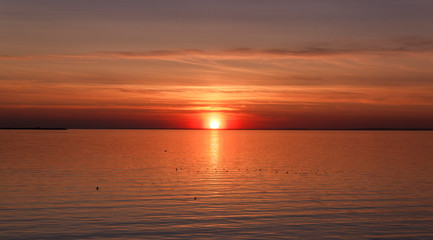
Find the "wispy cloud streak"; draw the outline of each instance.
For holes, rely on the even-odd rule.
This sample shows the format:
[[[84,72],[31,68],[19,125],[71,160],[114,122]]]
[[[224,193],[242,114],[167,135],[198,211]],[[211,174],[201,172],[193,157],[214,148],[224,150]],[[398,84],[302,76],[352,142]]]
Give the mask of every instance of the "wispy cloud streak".
[[[297,58],[320,57],[329,57],[342,55],[385,54],[390,54],[394,53],[403,54],[412,54],[429,52],[433,52],[433,39],[420,37],[400,37],[387,42],[366,44],[364,43],[350,43],[335,45],[337,44],[320,44],[313,46],[309,46],[302,48],[281,48],[259,49],[246,47],[242,48],[217,50],[201,49],[154,50],[148,51],[117,51],[113,52],[109,51],[84,54],[28,55],[0,55],[0,60],[33,60],[38,59],[45,60],[68,59],[130,59],[145,60],[147,59],[160,60],[192,59],[196,58],[219,59],[270,58]]]

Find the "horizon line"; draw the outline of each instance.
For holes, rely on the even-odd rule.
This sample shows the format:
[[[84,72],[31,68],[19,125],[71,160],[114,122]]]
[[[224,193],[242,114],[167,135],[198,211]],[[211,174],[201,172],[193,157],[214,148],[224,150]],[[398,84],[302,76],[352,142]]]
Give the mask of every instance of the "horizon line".
[[[0,130],[273,130],[300,131],[433,131],[433,128],[274,128],[270,129],[264,128],[230,128],[223,129],[223,128],[219,129],[201,128],[76,128],[54,127],[32,127],[34,128],[28,127],[0,127]]]

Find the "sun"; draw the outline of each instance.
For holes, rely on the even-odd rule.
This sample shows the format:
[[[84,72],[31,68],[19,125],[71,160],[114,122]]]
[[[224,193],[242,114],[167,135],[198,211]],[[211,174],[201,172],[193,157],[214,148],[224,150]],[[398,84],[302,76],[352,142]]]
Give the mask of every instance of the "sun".
[[[210,128],[213,129],[218,129],[220,125],[218,121],[216,120],[214,120],[210,122]]]

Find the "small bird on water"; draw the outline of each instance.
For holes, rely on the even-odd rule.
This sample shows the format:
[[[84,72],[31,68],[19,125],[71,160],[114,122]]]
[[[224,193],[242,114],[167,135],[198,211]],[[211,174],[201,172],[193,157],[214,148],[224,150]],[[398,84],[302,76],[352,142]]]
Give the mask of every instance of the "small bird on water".
[[[96,187],[96,190],[99,191],[99,187]]]

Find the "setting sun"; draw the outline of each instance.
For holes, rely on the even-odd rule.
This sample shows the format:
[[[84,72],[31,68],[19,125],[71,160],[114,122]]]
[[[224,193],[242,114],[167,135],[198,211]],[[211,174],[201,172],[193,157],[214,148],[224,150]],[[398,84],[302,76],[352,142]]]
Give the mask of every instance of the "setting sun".
[[[220,125],[218,121],[216,120],[214,120],[210,122],[210,128],[213,129],[218,129]]]

